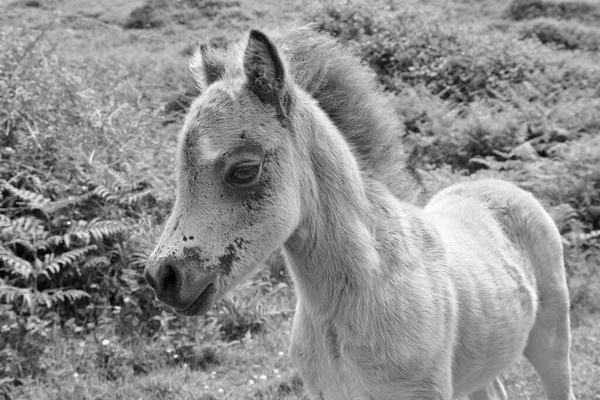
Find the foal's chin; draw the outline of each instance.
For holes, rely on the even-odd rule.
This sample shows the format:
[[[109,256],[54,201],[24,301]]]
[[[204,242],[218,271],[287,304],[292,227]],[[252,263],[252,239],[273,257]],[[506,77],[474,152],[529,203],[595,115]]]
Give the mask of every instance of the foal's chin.
[[[180,309],[174,308],[176,312],[182,315],[188,316],[201,315],[206,313],[212,306],[215,302],[217,298],[217,290],[216,283],[211,283],[202,292],[191,305],[184,309]]]

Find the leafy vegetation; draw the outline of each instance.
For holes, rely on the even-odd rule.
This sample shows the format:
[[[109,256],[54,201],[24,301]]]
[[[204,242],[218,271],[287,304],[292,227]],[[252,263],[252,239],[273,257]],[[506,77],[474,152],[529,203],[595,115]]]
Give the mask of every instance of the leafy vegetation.
[[[11,3],[0,18],[0,317],[0,395],[9,398],[199,398],[304,399],[302,383],[285,356],[295,297],[280,255],[274,254],[267,267],[221,302],[205,317],[183,318],[160,306],[143,280],[142,271],[173,201],[175,142],[183,113],[197,92],[186,73],[187,58],[199,42],[219,46],[235,41],[249,27],[309,22],[339,38],[372,67],[404,122],[407,147],[429,193],[458,180],[492,175],[514,181],[540,198],[556,221],[563,236],[575,332],[573,359],[578,399],[600,395],[597,345],[600,307],[600,77],[598,6],[594,2],[522,0],[506,2],[483,18],[471,0],[425,3],[409,1],[397,7],[390,2],[313,4],[310,12],[298,9],[293,1],[256,3],[249,0],[179,1],[150,0],[119,18],[99,20],[77,13],[57,17],[48,11],[62,7],[57,1]],[[531,369],[521,364],[506,378],[511,398],[541,398],[541,388]]]

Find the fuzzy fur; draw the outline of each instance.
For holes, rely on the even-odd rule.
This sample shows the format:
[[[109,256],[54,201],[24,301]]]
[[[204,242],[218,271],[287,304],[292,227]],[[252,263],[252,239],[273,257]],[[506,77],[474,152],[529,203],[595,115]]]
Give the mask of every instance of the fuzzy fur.
[[[290,74],[294,82],[314,98],[350,144],[363,170],[369,171],[382,182],[400,199],[418,203],[424,196],[416,174],[407,163],[408,158],[403,147],[403,125],[384,94],[379,91],[372,70],[361,64],[360,60],[329,36],[318,33],[308,27],[303,27],[271,32],[269,36],[285,56]],[[190,64],[190,68],[194,74],[201,90],[215,80],[206,77],[220,76],[227,80],[243,78],[241,59],[247,45],[243,41],[227,49],[208,49],[195,55]]]
[[[296,37],[306,53],[323,46],[344,53],[328,39],[302,29],[278,34],[268,47],[252,32],[247,42],[216,58],[208,52],[196,65],[222,65],[222,72],[200,72],[199,80],[208,84],[191,108],[182,131],[177,202],[163,234],[146,267],[146,276],[160,300],[187,315],[205,312],[215,300],[248,276],[274,250],[283,246],[298,296],[290,353],[311,398],[323,400],[449,399],[467,396],[472,400],[507,398],[498,376],[524,353],[536,369],[550,400],[572,400],[569,354],[569,306],[560,235],[553,222],[533,196],[507,182],[490,180],[457,184],[439,192],[423,210],[401,199],[389,174],[378,176],[368,158],[383,154],[377,144],[385,143],[387,128],[365,138],[365,128],[344,127],[351,118],[338,112],[364,107],[363,122],[374,124],[381,111],[368,105],[379,100],[366,73],[357,72],[355,86],[321,82],[329,78],[342,83],[348,71],[326,64],[321,72],[315,58],[301,58],[283,38]],[[261,168],[254,183],[241,187],[228,180],[231,170],[249,163]],[[271,96],[285,96],[289,108],[283,118]],[[401,162],[398,188],[412,186]],[[333,91],[319,98],[308,83]],[[327,110],[322,99],[340,97],[325,103],[339,110]],[[279,65],[291,73],[276,74]],[[250,52],[254,62],[245,64]],[[336,92],[335,87],[353,92]]]

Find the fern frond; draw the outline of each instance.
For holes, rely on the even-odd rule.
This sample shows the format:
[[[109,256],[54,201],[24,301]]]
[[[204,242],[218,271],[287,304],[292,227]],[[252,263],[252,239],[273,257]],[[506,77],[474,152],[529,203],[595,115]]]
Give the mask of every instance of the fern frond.
[[[18,238],[11,241],[10,244],[12,246],[18,245],[22,247],[27,250],[30,254],[34,254],[36,250],[36,246],[31,241],[22,239],[23,238]]]
[[[36,298],[36,302],[37,304],[42,303],[48,308],[52,307],[53,304],[52,299],[50,294],[43,292],[38,292]]]
[[[70,266],[88,253],[97,249],[96,245],[90,245],[85,247],[72,250],[64,253],[57,257],[49,257],[47,262],[42,271],[39,273],[50,279],[50,274],[55,274],[59,272],[64,268]]]
[[[92,220],[88,225],[88,230],[81,233],[87,233],[92,239],[96,241],[100,241],[106,238],[113,237],[123,234],[129,231],[130,227],[118,221],[110,221]]]
[[[42,292],[43,294],[48,296],[45,299],[45,303],[49,308],[53,306],[59,302],[74,302],[82,299],[91,297],[90,294],[82,290],[74,289],[68,289],[64,290],[54,290]]]
[[[83,268],[92,268],[99,269],[110,266],[110,260],[108,257],[104,256],[99,256],[91,258],[84,263]]]
[[[13,304],[18,300],[22,299],[25,305],[32,311],[34,310],[36,302],[35,296],[33,294],[33,290],[30,288],[21,288],[4,284],[0,284],[0,303],[7,304]]]
[[[28,190],[24,189],[17,188],[7,182],[3,183],[3,188],[9,192],[12,195],[18,198],[23,201],[27,204],[36,208],[38,208],[44,204],[51,201],[42,195]]]
[[[141,252],[134,252],[128,257],[126,262],[128,267],[132,267],[135,269],[142,269],[146,266],[148,259],[150,255],[150,252],[145,252],[139,251]]]
[[[51,202],[46,203],[39,207],[41,210],[47,214],[51,214],[56,212],[64,208],[69,207],[80,205],[95,195],[93,191],[77,196],[70,196],[66,198]]]
[[[588,243],[592,241],[600,238],[600,230],[596,230],[589,232],[585,233],[581,232],[570,232],[563,236],[562,240],[564,245],[571,246],[579,242],[583,242]]]
[[[74,230],[58,238],[52,239],[64,243],[67,247],[71,247],[71,242],[87,245],[94,242],[101,242],[105,239],[113,238],[120,235],[123,235],[131,231],[131,227],[118,221],[95,219],[82,226],[76,226]]]
[[[118,199],[117,198],[117,197],[110,189],[103,185],[98,185],[92,192],[94,195],[108,202],[112,202]]]
[[[153,193],[153,189],[149,188],[151,189],[147,189],[140,191],[131,193],[125,196],[119,200],[119,204],[123,205],[127,205],[130,206],[140,201]]]
[[[63,243],[64,243],[64,239],[63,235],[55,235],[44,238],[43,240],[36,242],[35,246],[36,250],[47,250],[53,247],[55,247]]]
[[[35,301],[36,305],[41,303],[45,305],[47,308],[51,308],[57,305],[57,303],[74,302],[81,299],[91,297],[88,293],[82,290],[74,289],[52,289],[41,292],[35,292]]]
[[[42,221],[33,217],[28,216],[26,217],[21,217],[10,220],[3,220],[0,226],[0,238],[5,243],[11,242],[17,240],[25,240],[31,242],[44,238],[46,234],[45,228]]]
[[[13,304],[17,298],[21,296],[21,291],[24,289],[2,284],[0,287],[0,303],[5,304]]]
[[[586,233],[580,235],[580,239],[587,242],[588,241],[590,241],[594,239],[600,239],[600,230],[597,230]]]
[[[116,171],[112,169],[108,171],[114,180],[110,183],[111,191],[119,193],[125,193],[134,191],[137,185],[137,182],[132,182],[126,174],[122,172]]]
[[[34,269],[32,265],[28,262],[22,258],[18,257],[11,251],[5,247],[0,245],[0,262],[7,268],[10,273],[18,275],[25,278],[29,278],[32,274]]]

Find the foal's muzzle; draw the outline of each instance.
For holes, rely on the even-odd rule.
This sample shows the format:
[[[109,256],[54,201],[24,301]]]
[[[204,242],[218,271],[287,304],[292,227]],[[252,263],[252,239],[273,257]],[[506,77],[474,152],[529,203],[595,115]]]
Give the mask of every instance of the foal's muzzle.
[[[185,269],[184,264],[180,261],[166,257],[158,259],[151,257],[146,266],[144,274],[146,280],[153,289],[158,299],[165,304],[173,308],[179,313],[190,316],[205,313],[213,303],[216,297],[217,292],[216,279],[216,274],[207,274],[195,273],[193,277],[188,273],[184,273]]]

